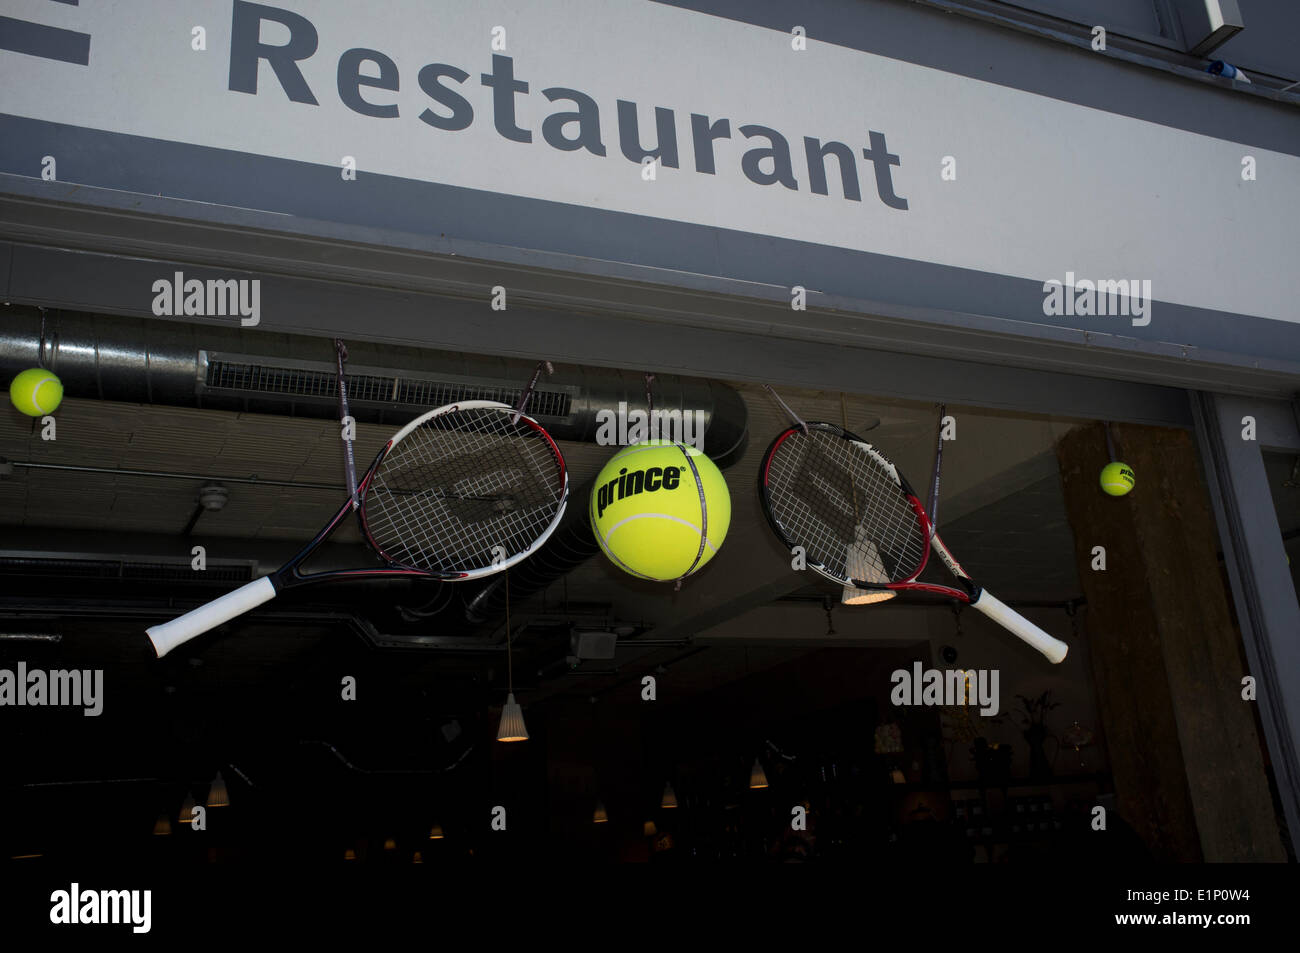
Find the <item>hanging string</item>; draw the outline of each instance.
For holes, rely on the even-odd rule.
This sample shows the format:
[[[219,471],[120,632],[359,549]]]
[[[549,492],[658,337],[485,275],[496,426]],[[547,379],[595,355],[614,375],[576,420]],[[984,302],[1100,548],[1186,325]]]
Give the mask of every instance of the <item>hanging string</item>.
[[[653,419],[653,408],[652,385],[655,380],[655,375],[647,372],[644,376],[646,400],[647,404],[648,420]]]
[[[845,393],[842,390],[839,395],[841,408],[842,427],[844,431],[848,432],[847,406]],[[855,527],[858,525],[859,513],[858,503],[856,493],[856,480],[851,479],[850,482],[852,489],[854,523]],[[806,424],[804,428],[806,434]]]
[[[513,679],[511,637],[512,631],[511,626],[510,603],[509,571],[507,568],[504,572],[506,622],[507,655],[508,663],[508,693],[513,695]]]
[[[47,310],[43,307],[39,307],[41,317],[40,334],[38,348],[37,365],[43,369],[48,369],[45,361],[46,339],[46,326]]]

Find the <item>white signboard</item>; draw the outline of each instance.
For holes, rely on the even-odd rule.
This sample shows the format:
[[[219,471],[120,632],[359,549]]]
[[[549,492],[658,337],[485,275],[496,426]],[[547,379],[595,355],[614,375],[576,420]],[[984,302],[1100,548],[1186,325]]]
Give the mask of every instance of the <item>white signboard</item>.
[[[340,169],[337,189],[349,189],[348,164],[355,161],[356,175],[379,174],[769,235],[1045,282],[1066,279],[1148,281],[1156,300],[1293,322],[1300,321],[1300,270],[1294,266],[1294,224],[1300,220],[1300,159],[1060,101],[838,46],[832,37],[807,38],[641,0],[587,0],[472,4],[418,0],[280,0],[263,4],[226,0],[97,0],[75,6],[43,0],[7,0],[5,13],[14,19],[90,38],[85,66],[64,34],[13,32],[0,54],[0,112],[76,126],[307,162]],[[64,180],[94,177],[65,161]],[[33,143],[32,175],[39,175],[43,144]]]

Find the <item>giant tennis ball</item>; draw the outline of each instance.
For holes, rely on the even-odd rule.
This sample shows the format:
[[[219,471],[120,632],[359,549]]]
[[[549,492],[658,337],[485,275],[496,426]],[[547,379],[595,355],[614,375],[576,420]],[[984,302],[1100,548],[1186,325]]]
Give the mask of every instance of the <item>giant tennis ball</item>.
[[[11,383],[9,392],[12,403],[22,413],[35,418],[52,413],[58,408],[63,396],[63,387],[59,378],[49,371],[42,368],[30,368],[19,373]]]
[[[1100,477],[1100,485],[1104,492],[1113,496],[1123,496],[1133,489],[1135,482],[1135,475],[1133,470],[1126,464],[1119,462],[1112,462],[1103,468]]]
[[[661,440],[649,440],[624,448],[606,463],[592,489],[589,505],[590,522],[605,555],[618,567],[637,577],[666,582],[689,575],[708,563],[722,545],[731,519],[731,500],[723,475],[708,457],[693,447]]]

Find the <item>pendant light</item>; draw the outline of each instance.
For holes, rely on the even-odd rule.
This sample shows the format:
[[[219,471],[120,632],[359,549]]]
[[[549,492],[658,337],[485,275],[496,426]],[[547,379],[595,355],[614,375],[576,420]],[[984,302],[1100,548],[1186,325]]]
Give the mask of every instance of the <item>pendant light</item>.
[[[158,817],[155,823],[153,830],[153,834],[157,836],[168,836],[172,834],[172,828],[170,819],[167,814],[163,814]]]
[[[226,784],[219,770],[210,787],[207,803],[207,807],[212,808],[229,806],[230,803]]]
[[[670,782],[667,782],[665,787],[661,801],[660,807],[664,809],[672,809],[678,807],[678,802],[676,798],[675,793]]]
[[[756,757],[751,773],[749,784],[749,789],[761,789],[769,787],[769,783],[763,768],[759,759]]]
[[[509,573],[507,569],[504,577],[506,613],[506,628],[508,671],[508,697],[504,706],[496,740],[503,742],[516,742],[528,740],[529,736],[524,721],[521,707],[515,700],[513,693],[513,681],[509,587]]]
[[[187,795],[181,806],[179,817],[179,822],[183,824],[191,824],[193,820],[193,810],[196,803],[192,795],[187,793]]]
[[[593,816],[593,823],[597,824],[608,823],[608,816],[602,801],[597,800]]]
[[[429,839],[432,840],[444,839],[445,836],[442,828],[440,824],[435,824],[431,829],[429,835]]]

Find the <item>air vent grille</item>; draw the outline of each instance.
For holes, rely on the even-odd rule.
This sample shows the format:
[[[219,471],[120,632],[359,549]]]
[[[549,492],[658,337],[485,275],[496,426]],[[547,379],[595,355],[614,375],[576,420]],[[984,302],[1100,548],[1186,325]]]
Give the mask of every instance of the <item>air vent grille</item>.
[[[516,405],[522,393],[522,388],[400,377],[348,374],[346,378],[350,400],[403,404],[418,408],[432,408],[462,400],[491,400]],[[239,392],[248,395],[277,395],[290,397],[334,399],[336,392],[335,374],[328,371],[214,360],[208,361],[206,385],[209,389]],[[567,392],[536,388],[531,397],[528,410],[533,417],[567,418],[571,412],[571,398]]]
[[[196,573],[188,563],[172,563],[140,560],[2,557],[0,561],[0,575],[13,575],[67,579],[114,579],[148,581],[192,581],[241,583],[252,579],[252,567],[247,565],[220,565],[209,563],[204,573]]]

